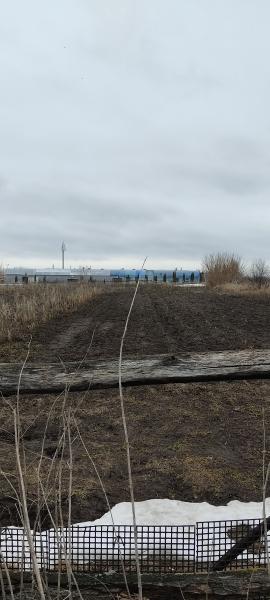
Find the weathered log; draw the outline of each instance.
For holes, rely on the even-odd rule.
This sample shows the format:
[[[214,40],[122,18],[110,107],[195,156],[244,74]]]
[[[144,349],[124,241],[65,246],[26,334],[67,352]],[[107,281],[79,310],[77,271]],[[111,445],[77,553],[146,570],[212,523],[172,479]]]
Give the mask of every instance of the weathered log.
[[[183,594],[194,595],[202,594],[200,595],[230,596],[246,597],[249,591],[249,598],[255,593],[260,593],[265,594],[270,592],[270,580],[266,571],[232,571],[223,573],[183,574],[176,573],[163,575],[153,574],[142,574],[142,579],[143,589],[147,596],[147,589],[159,588],[176,589],[181,590]],[[114,573],[105,573],[98,575],[83,573],[76,573],[76,580],[81,590],[86,589],[98,588],[105,583],[108,588],[119,589],[124,589],[123,575]],[[46,580],[50,586],[57,586],[58,578],[58,573],[46,573]],[[12,572],[11,570],[10,574],[12,582],[15,587],[20,585],[21,577],[20,572]],[[127,579],[131,590],[136,590],[136,573],[127,575]],[[24,584],[31,583],[32,573],[23,573]],[[67,579],[67,574],[61,574],[61,586],[66,587],[68,582]],[[5,577],[4,570],[2,575]]]
[[[241,539],[236,542],[219,560],[214,563],[212,570],[215,571],[221,571],[225,569],[229,565],[240,555],[263,536],[264,532],[264,522],[262,521],[245,536]],[[266,520],[266,530],[268,531],[270,528],[270,516]]]
[[[123,385],[143,385],[159,383],[180,382],[211,381],[270,377],[270,350],[245,350],[243,351],[236,351],[197,353],[178,355],[165,355],[147,356],[141,359],[124,359],[122,367],[122,379]],[[68,387],[73,390],[81,390],[112,387],[118,387],[118,360],[97,360],[82,363],[74,362],[66,363],[64,368],[62,363],[45,364],[29,363],[25,366],[22,376],[20,388],[21,392],[45,393],[50,392],[59,392]],[[0,368],[0,391],[4,394],[13,394],[17,388],[21,364],[17,363],[1,363]]]

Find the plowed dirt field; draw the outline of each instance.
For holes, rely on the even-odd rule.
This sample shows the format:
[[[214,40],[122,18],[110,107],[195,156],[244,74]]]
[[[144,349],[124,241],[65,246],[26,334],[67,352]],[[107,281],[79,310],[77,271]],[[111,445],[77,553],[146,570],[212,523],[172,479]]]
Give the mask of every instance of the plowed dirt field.
[[[261,381],[143,386],[124,389],[131,450],[136,500],[164,497],[195,501],[206,500],[216,504],[225,503],[232,499],[261,500],[262,458],[262,407],[266,412],[267,448],[270,448],[270,384],[266,379]],[[210,292],[204,289],[186,289],[147,285],[140,287],[128,330],[123,356],[141,356],[158,353],[254,348],[270,348],[270,301],[268,296],[233,295]],[[88,357],[117,357],[122,331],[134,288],[108,288],[79,310],[43,325],[33,332],[30,360],[41,362],[81,360],[88,350]],[[89,391],[85,393],[70,393],[65,405],[74,411],[82,437],[100,472],[112,505],[129,499],[123,431],[117,390]],[[58,445],[63,425],[63,396],[37,395],[21,397],[21,424],[24,435],[27,479],[32,522],[37,512],[37,468],[45,429],[44,454],[41,477],[46,478],[55,455],[52,479],[62,457]],[[108,509],[92,465],[84,450],[73,423],[72,428],[74,472],[73,477],[72,522],[78,522],[99,517]],[[16,486],[13,420],[11,407],[17,400],[9,397],[9,404],[2,398],[0,402],[0,467]],[[0,524],[19,522],[13,494],[6,478],[1,476]],[[22,359],[25,355],[27,336],[1,347],[1,361]],[[62,496],[61,500],[65,519],[67,515],[69,457],[67,446],[63,451],[64,466]],[[45,526],[50,524],[45,506],[42,512]],[[48,503],[52,510],[55,498],[49,496]]]
[[[149,284],[140,286],[131,317],[125,344],[125,355],[141,357],[147,354],[198,351],[232,350],[250,348],[270,348],[270,295],[234,295],[210,292],[203,288],[184,288]],[[41,362],[49,362],[57,360],[81,360],[88,349],[88,358],[95,357],[102,358],[118,356],[121,336],[134,288],[133,286],[116,288],[108,287],[76,312],[54,319],[42,325],[33,332],[32,348],[30,359]],[[11,343],[0,346],[0,360],[6,361],[25,358],[27,334]]]

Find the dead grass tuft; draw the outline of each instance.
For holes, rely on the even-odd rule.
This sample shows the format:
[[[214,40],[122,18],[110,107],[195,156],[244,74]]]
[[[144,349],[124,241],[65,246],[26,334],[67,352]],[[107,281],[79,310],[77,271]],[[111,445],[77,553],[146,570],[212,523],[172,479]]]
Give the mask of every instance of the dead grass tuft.
[[[205,257],[203,263],[203,270],[206,275],[206,285],[211,288],[226,284],[237,283],[241,281],[243,277],[244,268],[240,257],[234,254],[227,253],[222,253],[212,254]]]
[[[184,457],[183,462],[183,468],[184,478],[187,483],[191,485],[192,489],[196,490],[196,494],[201,494],[204,489],[207,488],[209,492],[218,495],[224,487],[224,473],[222,468],[213,466],[213,456],[200,456],[192,456]]]
[[[67,313],[75,310],[98,293],[97,288],[85,283],[81,283],[77,285],[51,284],[30,284],[23,286],[12,286],[0,288],[0,312],[1,316],[0,327],[0,342],[10,341],[20,335],[24,335],[31,332],[38,324],[43,323],[58,315]]]
[[[257,297],[262,297],[264,296],[269,297],[270,293],[270,288],[267,284],[261,287],[255,287],[252,282],[246,280],[241,281],[243,282],[235,283],[227,283],[217,286],[215,290],[225,293],[230,294],[247,295],[251,295]]]

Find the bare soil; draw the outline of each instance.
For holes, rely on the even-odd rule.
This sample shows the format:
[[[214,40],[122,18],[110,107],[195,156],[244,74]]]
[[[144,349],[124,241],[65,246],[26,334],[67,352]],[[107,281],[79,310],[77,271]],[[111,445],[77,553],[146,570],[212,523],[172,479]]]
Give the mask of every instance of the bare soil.
[[[139,357],[148,354],[196,351],[207,351],[270,347],[270,295],[261,296],[214,293],[203,288],[184,288],[150,284],[140,286],[128,330],[125,346],[125,354]],[[41,362],[81,360],[88,350],[88,357],[118,357],[120,341],[134,288],[130,286],[113,287],[108,285],[102,293],[96,296],[74,313],[53,319],[37,328],[33,333],[32,346],[30,359]],[[21,334],[13,342],[0,345],[0,361],[20,360],[24,358],[29,334]],[[89,349],[92,336],[93,340]]]
[[[83,600],[108,600],[109,598],[113,598],[113,600],[127,600],[128,596],[123,593],[119,588],[111,589],[109,592],[101,586],[97,586],[93,589],[82,589],[80,594],[74,590],[72,593],[72,600],[81,600],[81,595],[83,596]],[[179,600],[179,590],[174,588],[163,588],[158,587],[144,590],[144,600]],[[19,592],[14,594],[14,600],[41,600],[38,591],[33,591],[32,586],[24,586],[24,593]],[[67,600],[67,592],[66,590],[61,593],[59,598],[59,591],[54,588],[49,588],[48,600]],[[138,594],[136,594],[136,588],[132,589],[130,587],[130,593],[134,592],[131,599],[138,600]],[[11,596],[7,594],[7,600],[12,600]]]
[[[125,389],[125,396],[136,499],[165,498],[210,502],[218,505],[234,499],[247,500],[261,500],[262,460],[262,406],[266,409],[267,448],[270,448],[270,381],[262,380],[219,383],[159,385]],[[219,294],[202,289],[182,289],[163,286],[145,285],[139,291],[127,335],[124,354],[135,356],[159,353],[270,347],[270,334],[269,330],[270,298]],[[114,357],[118,355],[120,339],[134,287],[110,288],[75,313],[52,321],[34,331],[31,352],[31,360],[50,362],[54,360],[81,360],[87,351],[89,357]],[[129,500],[123,431],[117,390],[91,391],[84,393],[70,393],[67,402],[75,413],[82,437],[102,476],[111,504]],[[61,453],[57,447],[61,431],[63,396],[38,395],[21,397],[21,422],[24,435],[28,491],[32,524],[37,513],[37,467],[48,416],[52,410],[47,428],[42,465],[42,477],[45,482],[55,452],[55,467],[59,467]],[[98,518],[108,510],[92,465],[84,450],[73,423],[72,428],[74,469],[72,508],[72,523]],[[0,402],[0,467],[16,487],[13,422],[11,408],[17,399],[9,398],[10,405],[2,398]],[[0,525],[15,523],[19,521],[13,493],[7,479],[2,475],[0,483]],[[21,337],[11,344],[0,349],[0,360],[20,360],[25,356],[26,338]],[[62,504],[65,521],[67,517],[69,456],[65,447]],[[51,526],[46,509],[42,513],[44,526]],[[52,510],[55,498],[50,495],[49,505]],[[94,331],[93,343],[88,347]]]
[[[158,385],[124,389],[131,448],[135,493],[137,501],[153,498],[167,498],[191,501],[208,501],[215,504],[222,504],[234,499],[247,500],[261,500],[262,456],[262,405],[266,408],[267,428],[270,414],[270,384],[267,380],[229,383]],[[69,394],[69,401],[75,414],[84,441],[99,470],[112,505],[118,502],[129,500],[124,440],[117,389]],[[55,398],[51,396],[23,396],[21,402],[21,420],[24,436],[27,468],[28,492],[31,503],[31,519],[36,518],[37,482],[36,471],[40,454],[43,435],[50,408],[52,412],[47,429],[43,463],[43,477],[46,478],[53,455],[58,454],[55,463],[58,468],[62,451],[56,452],[62,426],[62,406],[63,398],[59,398],[52,409]],[[72,513],[73,523],[99,518],[108,508],[93,468],[73,427],[73,457],[74,463]],[[1,436],[0,441],[0,467],[12,477],[12,483],[16,481],[13,422],[10,408],[2,398],[0,405]],[[0,520],[2,525],[17,522],[18,518],[14,500],[10,498],[11,490],[6,479],[1,477]],[[67,517],[68,469],[69,454],[67,448],[64,452],[63,492],[62,503],[65,518]],[[44,524],[50,525],[44,510]],[[54,497],[50,497],[50,508],[54,506]],[[270,449],[270,439],[266,439]]]

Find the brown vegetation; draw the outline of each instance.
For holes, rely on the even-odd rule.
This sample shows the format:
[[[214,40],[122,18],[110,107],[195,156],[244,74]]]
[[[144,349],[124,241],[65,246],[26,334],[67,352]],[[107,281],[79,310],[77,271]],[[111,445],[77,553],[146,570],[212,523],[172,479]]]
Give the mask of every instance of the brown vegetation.
[[[14,285],[0,288],[0,312],[1,316],[0,325],[0,342],[14,339],[16,335],[28,333],[32,331],[38,325],[47,321],[60,314],[65,314],[76,309],[89,300],[97,293],[97,289],[90,285],[81,283],[77,285],[51,284],[30,284],[22,286]]]
[[[0,283],[4,283],[4,269],[2,264],[0,262]]]
[[[267,284],[260,286],[256,286],[250,279],[246,278],[241,281],[243,282],[235,283],[227,283],[222,285],[216,286],[215,291],[223,294],[244,296],[248,296],[251,298],[260,298],[263,300],[264,297],[269,299],[270,291],[270,286]]]
[[[258,259],[252,264],[251,271],[250,280],[253,285],[260,289],[264,287],[268,287],[269,285],[269,269],[266,263],[263,259]]]
[[[208,287],[215,287],[223,284],[240,282],[243,277],[243,265],[240,257],[234,254],[227,253],[223,253],[211,254],[205,257],[203,263],[203,270],[206,275],[206,282]]]

